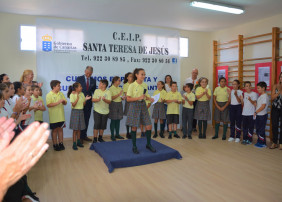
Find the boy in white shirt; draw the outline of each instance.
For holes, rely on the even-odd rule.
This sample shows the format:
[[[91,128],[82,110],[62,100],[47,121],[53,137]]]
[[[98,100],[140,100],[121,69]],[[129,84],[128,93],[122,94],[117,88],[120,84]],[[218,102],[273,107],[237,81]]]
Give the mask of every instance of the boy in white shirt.
[[[240,101],[243,105],[242,119],[243,125],[243,139],[242,144],[246,145],[251,144],[252,144],[252,140],[254,128],[254,122],[255,124],[254,117],[255,109],[257,98],[257,94],[251,90],[251,82],[247,81],[244,83],[244,87],[246,91],[244,94],[244,98]]]
[[[259,148],[263,148],[266,147],[265,130],[266,125],[268,116],[267,111],[268,111],[269,99],[268,95],[266,93],[267,84],[266,83],[262,81],[257,84],[257,90],[260,95],[257,101],[256,110],[254,114],[254,117],[256,117],[256,131],[258,138],[257,143],[254,145]]]

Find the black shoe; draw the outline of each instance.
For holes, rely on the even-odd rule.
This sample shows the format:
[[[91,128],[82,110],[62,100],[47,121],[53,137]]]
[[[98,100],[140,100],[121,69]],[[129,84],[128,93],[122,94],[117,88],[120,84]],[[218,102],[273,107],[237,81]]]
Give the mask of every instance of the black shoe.
[[[197,132],[197,129],[195,128],[192,129],[193,132]]]
[[[90,141],[91,142],[93,140],[87,137],[86,137],[82,139],[85,141]]]
[[[199,134],[198,138],[201,139],[202,139],[202,134]]]
[[[63,144],[64,143],[59,143],[60,150],[65,150],[65,148]]]
[[[219,137],[217,136],[213,136],[212,139],[217,139]]]
[[[226,136],[224,136],[223,135],[222,140],[226,140]]]
[[[30,201],[35,202],[39,202],[40,201],[38,197],[37,197],[35,192],[33,193],[29,193],[23,196],[23,199],[30,199]]]
[[[172,135],[169,135],[168,139],[172,139]]]
[[[123,139],[125,138],[119,135],[116,135],[115,138],[118,139]]]
[[[93,143],[97,143],[97,139],[95,137],[92,142]]]
[[[189,137],[188,135],[188,139],[192,139],[192,138],[191,134]]]
[[[84,146],[81,142],[77,142],[77,146],[80,147],[84,147]]]
[[[102,137],[100,138],[98,138],[98,140],[100,143],[105,142]]]
[[[204,135],[203,134],[202,139],[206,139],[206,135]]]
[[[183,139],[187,138],[187,135],[183,135],[182,138]]]
[[[54,144],[56,145],[53,145],[54,150],[56,151],[60,151],[61,150],[58,144]]]
[[[113,135],[111,138],[112,141],[116,141],[116,139]]]
[[[126,137],[127,139],[131,139],[131,134],[129,133],[127,133]]]
[[[139,154],[139,152],[137,148],[138,147],[133,147],[132,150],[134,154]]]
[[[146,148],[152,152],[155,153],[156,151],[156,149],[151,146],[153,145],[146,145]]]
[[[156,134],[154,134],[153,138],[155,138],[159,135]]]
[[[179,138],[181,137],[177,134],[174,134],[174,137]]]
[[[161,138],[165,138],[166,137],[162,134],[164,133],[161,133],[159,134]]]
[[[72,146],[73,150],[78,150],[77,145],[76,144]]]

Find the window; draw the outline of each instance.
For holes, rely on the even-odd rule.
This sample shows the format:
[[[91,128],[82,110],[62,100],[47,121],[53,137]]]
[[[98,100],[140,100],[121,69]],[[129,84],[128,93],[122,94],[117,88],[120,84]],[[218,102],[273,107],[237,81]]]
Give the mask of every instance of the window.
[[[188,38],[180,38],[180,57],[188,57],[188,52],[189,42]]]
[[[34,26],[20,26],[20,34],[21,42],[20,49],[23,50],[32,51],[36,51],[36,27]]]

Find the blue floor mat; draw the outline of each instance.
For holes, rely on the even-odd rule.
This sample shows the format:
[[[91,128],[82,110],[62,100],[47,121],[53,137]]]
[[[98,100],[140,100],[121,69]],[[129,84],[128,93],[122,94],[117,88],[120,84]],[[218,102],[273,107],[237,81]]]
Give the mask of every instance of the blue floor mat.
[[[146,138],[137,138],[137,146],[140,153],[135,155],[132,151],[132,140],[125,140],[108,142],[98,143],[92,143],[89,150],[93,150],[99,154],[103,159],[110,173],[116,168],[128,167],[135,166],[143,165],[167,160],[172,158],[181,159],[182,157],[180,153],[176,150],[169,147],[154,140],[151,140],[151,145],[158,151],[155,153],[153,153],[146,148]]]

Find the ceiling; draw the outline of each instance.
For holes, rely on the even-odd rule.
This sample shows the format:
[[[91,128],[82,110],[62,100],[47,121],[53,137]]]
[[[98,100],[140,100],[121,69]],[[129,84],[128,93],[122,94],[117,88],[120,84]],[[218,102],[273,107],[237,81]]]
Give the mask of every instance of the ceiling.
[[[19,14],[59,17],[110,22],[152,26],[156,26],[181,29],[184,30],[213,31],[230,27],[240,24],[276,15],[282,13],[282,0],[214,0],[214,1],[231,4],[245,8],[245,13],[241,15],[236,15],[190,7],[188,0],[0,0],[0,12]]]

